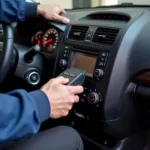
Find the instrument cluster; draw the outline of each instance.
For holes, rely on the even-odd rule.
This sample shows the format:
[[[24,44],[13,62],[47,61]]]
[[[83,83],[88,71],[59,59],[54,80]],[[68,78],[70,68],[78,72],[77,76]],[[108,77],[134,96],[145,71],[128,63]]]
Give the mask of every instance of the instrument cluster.
[[[50,28],[44,32],[42,31],[38,31],[32,36],[31,41],[32,45],[37,45],[41,47],[41,50],[48,52],[52,52],[56,50],[54,49],[56,49],[58,44],[59,38],[60,37],[59,34],[58,30],[55,28]]]

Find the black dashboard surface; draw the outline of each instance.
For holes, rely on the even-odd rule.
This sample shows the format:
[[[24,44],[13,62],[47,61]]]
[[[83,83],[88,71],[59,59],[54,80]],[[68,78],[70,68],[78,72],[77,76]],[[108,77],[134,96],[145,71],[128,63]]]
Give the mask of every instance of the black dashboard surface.
[[[51,71],[54,77],[58,75],[61,71],[57,66],[65,46],[68,45],[75,49],[86,50],[87,53],[93,53],[97,54],[100,52],[107,52],[110,54],[106,68],[105,77],[103,82],[99,82],[100,91],[102,88],[102,93],[104,93],[103,100],[103,105],[98,109],[101,109],[100,114],[91,115],[91,120],[94,126],[99,130],[100,126],[104,132],[118,139],[123,139],[121,138],[127,137],[144,129],[147,128],[149,117],[146,110],[141,113],[141,109],[135,97],[136,87],[137,83],[133,81],[141,72],[150,71],[150,41],[149,43],[150,35],[150,7],[129,7],[124,8],[114,7],[107,7],[105,8],[83,9],[69,10],[64,16],[70,18],[70,24],[66,25],[61,24],[57,22],[51,22],[41,19],[42,18],[29,20],[23,23],[18,23],[15,35],[15,43],[21,45],[28,47],[32,47],[31,39],[34,34],[42,30],[44,33],[47,29],[54,28],[58,31],[60,36],[58,44],[56,48],[53,53],[41,49],[41,53],[43,53],[49,60],[49,64],[53,64]],[[83,26],[94,27],[95,31],[93,34],[95,33],[97,28],[101,27],[109,29],[118,29],[119,31],[118,35],[115,41],[112,45],[97,43],[93,42],[92,40],[88,42],[79,40],[69,39],[69,34],[72,26],[76,26],[83,27]],[[87,108],[93,110],[92,106]],[[90,82],[91,80],[86,79]]]

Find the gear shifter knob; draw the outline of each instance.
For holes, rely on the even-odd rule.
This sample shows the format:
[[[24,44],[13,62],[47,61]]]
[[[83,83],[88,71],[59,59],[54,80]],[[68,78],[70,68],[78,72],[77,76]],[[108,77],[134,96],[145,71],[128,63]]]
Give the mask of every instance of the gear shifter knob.
[[[25,60],[27,63],[31,63],[32,62],[35,55],[39,52],[40,52],[40,46],[39,45],[35,45],[35,46],[28,50],[28,51],[25,55]]]

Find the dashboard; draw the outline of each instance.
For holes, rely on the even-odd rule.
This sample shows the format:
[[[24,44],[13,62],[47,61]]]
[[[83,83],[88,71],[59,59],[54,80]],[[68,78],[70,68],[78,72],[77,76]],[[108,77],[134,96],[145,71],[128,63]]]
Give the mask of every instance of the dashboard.
[[[148,129],[150,117],[149,110],[149,101],[150,71],[150,41],[150,7],[106,7],[102,8],[69,10],[64,16],[68,17],[71,21],[70,24],[66,25],[56,22],[51,22],[41,18],[35,19],[30,19],[24,22],[18,22],[15,32],[15,46],[19,54],[19,58],[15,73],[16,77],[23,78],[26,82],[26,77],[33,71],[39,73],[40,79],[44,79],[45,83],[50,78],[55,77],[68,68],[74,67],[86,70],[86,80],[84,85],[84,93],[80,97],[80,103],[76,104],[73,112],[74,116],[74,123],[73,127],[84,134],[98,142],[101,138],[101,135],[107,138],[104,140],[112,141],[108,145],[110,146],[115,139],[123,139],[146,129]],[[40,46],[40,51],[35,60],[31,63],[25,62],[23,58],[27,49],[36,45]]]
[[[51,25],[47,22],[42,19],[40,21],[40,19],[38,20],[31,20],[32,23],[30,24],[23,23],[23,26],[22,26],[22,23],[18,23],[18,30],[20,31],[19,29],[20,25],[22,29],[22,27],[25,29],[23,31],[19,32],[19,36],[18,33],[17,31],[15,37],[15,43],[17,43],[29,46],[39,45],[41,50],[47,52],[51,53],[52,52],[57,48],[58,44],[60,41],[62,33],[59,29]]]

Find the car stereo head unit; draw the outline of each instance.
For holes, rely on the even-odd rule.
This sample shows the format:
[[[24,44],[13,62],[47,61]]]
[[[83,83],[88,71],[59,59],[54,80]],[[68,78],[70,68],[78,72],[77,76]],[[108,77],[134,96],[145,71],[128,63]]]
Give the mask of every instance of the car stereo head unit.
[[[64,50],[59,56],[59,66],[58,71],[60,68],[62,72],[63,71],[68,68],[77,68],[82,69],[86,71],[86,76],[90,78],[92,78],[98,80],[102,80],[104,76],[105,70],[106,65],[109,54],[108,52],[103,52],[97,53],[90,51],[88,51],[76,48],[74,47],[66,46],[65,45]]]
[[[89,77],[93,78],[93,74],[94,74],[95,67],[97,60],[97,56],[95,56],[79,52],[73,51],[72,52],[72,56],[71,54],[70,62],[71,62],[69,67],[72,68],[77,68],[82,69],[86,71],[86,75]]]
[[[54,77],[58,76],[59,75],[67,69],[73,69],[75,68],[80,69],[86,71],[86,76],[84,84],[84,93],[83,93],[81,98],[81,102],[96,105],[96,109],[98,109],[100,105],[103,101],[105,93],[105,86],[106,88],[105,82],[106,66],[108,61],[109,53],[108,51],[101,51],[89,50],[78,48],[74,46],[67,46],[69,45],[62,47],[62,52],[61,49],[58,53]],[[94,109],[95,111],[95,107],[93,107]]]

